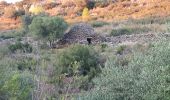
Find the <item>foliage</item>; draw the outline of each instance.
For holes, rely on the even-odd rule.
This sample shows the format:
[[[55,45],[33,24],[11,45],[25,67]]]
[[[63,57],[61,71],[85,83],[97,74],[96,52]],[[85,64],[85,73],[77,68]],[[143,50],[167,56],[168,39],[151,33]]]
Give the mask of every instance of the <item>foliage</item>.
[[[26,70],[34,72],[35,71],[35,67],[37,63],[33,58],[23,58],[25,59],[21,58],[23,59],[18,59],[16,63],[16,66],[18,70],[22,71]]]
[[[125,49],[126,49],[126,45],[121,45],[117,47],[116,50],[116,54],[122,54]]]
[[[111,3],[112,2],[114,1],[112,0],[94,0],[95,2],[95,7],[105,7]]]
[[[23,16],[22,17],[22,26],[25,32],[28,32],[29,28],[28,26],[30,25],[33,19],[33,16],[31,16],[27,14]]]
[[[87,46],[86,46],[77,45],[73,46],[62,52],[59,57],[58,67],[59,66],[63,68],[63,73],[69,73],[67,74],[72,75],[73,69],[74,67],[73,66],[76,61],[79,65],[78,68],[77,68],[80,75],[86,75],[91,74],[89,73],[93,71],[92,70],[96,71],[94,73],[98,72],[99,70],[100,72],[99,61],[99,56],[92,48]]]
[[[83,9],[82,16],[83,21],[87,21],[91,18],[90,17],[89,11],[87,7],[86,7]]]
[[[109,25],[108,24],[107,22],[100,21],[96,21],[92,23],[92,26],[95,27],[101,27],[105,25]]]
[[[3,87],[4,91],[7,91],[9,96],[8,98],[11,99],[16,100],[14,99],[19,100],[30,100],[32,99],[31,94],[32,96],[32,91],[34,84],[33,85],[34,81],[33,83],[33,77],[30,73],[26,72],[22,73],[14,73],[14,75],[13,75],[9,78],[10,79],[6,81]]]
[[[86,5],[88,9],[93,9],[95,5],[95,2],[90,0],[86,2],[88,3]]]
[[[169,72],[170,64],[170,45],[169,40],[165,40],[165,41],[157,43],[154,44],[154,47],[150,48],[147,53],[143,54],[144,53],[135,53],[133,60],[129,63],[127,67],[125,67],[120,65],[118,66],[114,63],[113,59],[109,59],[106,63],[106,65],[102,72],[101,76],[93,80],[95,81],[96,87],[93,91],[83,94],[79,96],[79,99],[84,100],[95,100],[93,99],[100,100],[130,100],[159,100],[157,99],[164,100],[168,100],[170,99],[169,92],[170,90],[169,86],[170,84],[169,80],[170,76]]]
[[[134,34],[145,33],[150,31],[150,29],[146,27],[138,27],[132,28],[134,27],[130,28],[132,27],[122,27],[124,28],[114,29],[111,31],[111,36],[115,36],[126,35]]]
[[[15,10],[15,8],[10,6],[6,8],[4,12],[4,16],[10,18],[15,18],[16,20],[16,18],[25,14],[25,11],[23,10]]]
[[[30,73],[25,71],[23,72],[17,72],[19,71],[15,68],[13,67],[17,64],[16,60],[13,59],[9,57],[4,57],[4,58],[0,60],[0,70],[1,68],[0,73],[0,99],[3,100],[31,100],[32,90],[34,86],[33,77]]]
[[[18,17],[24,15],[25,15],[25,11],[20,9],[16,11],[15,16]]]
[[[2,60],[0,60],[0,70],[1,68],[0,73],[0,100],[4,100],[8,99],[8,97],[7,93],[3,88],[3,87],[5,83],[11,75],[12,73],[8,65],[7,64],[9,63],[9,59],[2,58],[4,59]]]
[[[31,5],[30,9],[29,10],[30,13],[37,15],[44,12],[44,11],[43,7],[39,5],[40,6],[36,5]]]
[[[64,20],[64,19],[57,17],[45,17],[37,16],[39,17],[35,17],[29,27],[29,28],[33,34],[34,34],[39,38],[46,40],[50,42],[50,47],[52,47],[54,42],[56,42],[54,41],[62,37],[64,33],[67,28],[68,25],[67,24]]]
[[[24,44],[20,42],[15,43],[17,44],[13,44],[8,47],[11,52],[13,53],[19,50],[21,50],[19,51],[26,53],[24,52],[30,53],[34,50],[33,49],[31,45],[27,43],[25,44]]]
[[[4,57],[4,56],[8,54],[9,50],[7,46],[5,45],[0,45],[0,59]]]
[[[105,50],[108,46],[108,45],[104,43],[102,44],[101,45],[101,51],[104,52]]]
[[[5,39],[18,38],[22,37],[24,35],[23,32],[14,30],[10,30],[10,31],[0,33],[0,39],[6,40]]]
[[[113,29],[111,33],[112,36],[118,36],[128,34],[130,34],[132,32],[128,29],[121,29],[117,30]]]

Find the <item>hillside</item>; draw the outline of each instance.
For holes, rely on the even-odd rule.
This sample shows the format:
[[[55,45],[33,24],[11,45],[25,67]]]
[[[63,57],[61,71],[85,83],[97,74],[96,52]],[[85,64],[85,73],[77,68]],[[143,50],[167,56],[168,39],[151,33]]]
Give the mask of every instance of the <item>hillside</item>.
[[[104,21],[109,22],[125,20],[130,19],[140,19],[148,17],[154,17],[154,16],[158,17],[162,17],[169,16],[170,14],[170,1],[168,0],[130,0],[132,1],[121,0],[110,4],[104,7],[102,7],[98,6],[94,8],[89,10],[90,15],[91,19],[90,19],[91,21],[96,20]],[[45,9],[45,12],[52,16],[59,15],[59,16],[63,16],[67,22],[72,23],[78,22],[82,21],[81,13],[82,13],[81,9],[83,9],[83,7],[71,6],[65,6],[62,4],[58,4],[60,5],[56,5],[49,9]],[[0,30],[13,29],[19,27],[19,19],[15,20],[9,18],[3,17],[5,16],[0,16]],[[49,4],[47,3],[40,3],[45,7]],[[4,9],[7,7],[3,7],[2,3],[0,6],[1,7],[0,9]],[[26,4],[25,4],[23,5],[28,5]],[[7,5],[5,6],[10,6],[8,5]],[[37,4],[39,3],[38,1]],[[25,3],[27,3],[26,1]]]
[[[0,2],[0,100],[170,100],[170,0],[89,0],[56,0],[33,0],[25,0],[14,4],[9,4],[5,2]]]

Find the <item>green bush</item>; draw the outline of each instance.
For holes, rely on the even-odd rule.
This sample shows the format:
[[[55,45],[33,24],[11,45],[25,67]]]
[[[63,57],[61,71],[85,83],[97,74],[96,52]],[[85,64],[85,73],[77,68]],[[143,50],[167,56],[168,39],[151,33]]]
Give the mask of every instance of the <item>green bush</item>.
[[[7,100],[8,98],[7,92],[3,89],[3,87],[5,83],[11,75],[12,74],[11,69],[10,67],[9,69],[10,60],[9,59],[5,59],[5,56],[4,58],[0,60],[0,70],[1,68],[0,73],[0,100]]]
[[[58,39],[62,37],[64,33],[67,28],[68,25],[67,24],[62,18],[56,17],[45,17],[37,16],[39,17],[35,17],[29,27],[30,31],[34,34],[39,38],[43,39],[49,42],[50,43],[50,47],[53,47],[53,43]]]
[[[27,14],[23,16],[22,17],[22,26],[25,32],[28,32],[29,27],[28,27],[31,23],[33,19],[33,16],[31,16]]]
[[[77,66],[78,72],[80,75],[86,75],[91,74],[91,75],[95,73],[100,71],[100,69],[99,64],[100,66],[99,60],[99,56],[97,52],[90,47],[86,46],[78,45],[74,45],[76,46],[73,46],[65,50],[60,54],[59,58],[59,62],[58,66],[62,67],[63,69],[63,73],[67,73],[71,75],[73,74],[73,70],[75,62],[79,63],[78,64]]]
[[[131,34],[131,30],[130,30],[126,28],[124,29],[114,29],[111,31],[111,35],[114,36],[118,36],[127,34],[127,35]]]
[[[92,25],[94,27],[101,27],[105,25],[109,25],[108,24],[107,22],[97,21],[95,22],[93,22]]]
[[[13,53],[19,50],[22,52],[27,53],[25,52],[30,53],[34,50],[33,49],[32,46],[30,44],[26,43],[24,44],[20,42],[15,43],[17,44],[13,44],[8,47],[11,52]]]
[[[18,59],[17,63],[16,61],[16,66],[18,70],[22,71],[26,70],[34,72],[35,71],[35,67],[37,63],[33,58],[25,58],[23,59]]]
[[[8,54],[9,50],[7,45],[0,45],[0,59],[1,59],[6,55]]]
[[[32,96],[34,85],[33,77],[30,73],[26,72],[22,73],[16,73],[11,76],[5,83],[3,87],[3,90],[7,92],[8,98],[8,99],[13,100],[32,100]]]
[[[16,18],[21,16],[25,14],[25,11],[23,10],[15,10],[15,8],[11,6],[10,6],[6,8],[4,14],[5,17],[11,18],[15,18],[16,20]]]
[[[150,29],[146,27],[136,27],[132,28],[128,27],[123,27],[125,28],[113,29],[111,32],[111,36],[115,36],[126,35],[137,34],[142,33],[146,33],[150,31],[152,29]]]
[[[169,96],[170,90],[170,75],[169,71],[170,67],[170,44],[169,40],[165,40],[164,42],[155,43],[153,47],[148,50],[147,53],[143,54],[143,53],[136,52],[133,59],[129,62],[128,66],[126,67],[120,65],[116,65],[113,59],[109,59],[106,63],[106,65],[102,72],[101,76],[96,78],[93,80],[96,86],[94,87],[96,87],[93,91],[86,93],[84,93],[75,98],[79,98],[81,100],[159,100],[169,100],[170,98],[170,94]]]
[[[23,32],[19,31],[12,30],[8,31],[0,33],[0,39],[4,39],[2,40],[13,38],[22,38],[20,37],[24,36]]]
[[[16,60],[9,57],[4,57],[4,58],[0,60],[0,70],[1,68],[0,73],[0,100],[31,100],[32,98],[31,99],[32,92],[33,86],[34,88],[33,75],[29,72],[25,71],[21,72],[22,71],[17,71],[17,69],[13,67],[15,67],[17,63],[17,61]]]
[[[88,9],[93,9],[95,6],[95,1],[88,1],[86,5]]]
[[[121,55],[126,48],[128,46],[124,45],[121,45],[117,47],[116,50],[116,54],[120,54]]]

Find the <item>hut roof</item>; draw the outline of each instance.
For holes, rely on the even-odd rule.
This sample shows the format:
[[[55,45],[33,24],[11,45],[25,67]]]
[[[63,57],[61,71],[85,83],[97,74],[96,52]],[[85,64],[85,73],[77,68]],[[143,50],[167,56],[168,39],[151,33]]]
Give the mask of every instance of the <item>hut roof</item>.
[[[83,40],[85,40],[89,37],[93,37],[95,34],[95,32],[92,26],[88,24],[84,23],[79,23],[74,25],[73,25],[68,32],[64,35],[63,40],[65,40],[69,42],[69,41],[72,42],[70,41],[75,42],[79,42]]]

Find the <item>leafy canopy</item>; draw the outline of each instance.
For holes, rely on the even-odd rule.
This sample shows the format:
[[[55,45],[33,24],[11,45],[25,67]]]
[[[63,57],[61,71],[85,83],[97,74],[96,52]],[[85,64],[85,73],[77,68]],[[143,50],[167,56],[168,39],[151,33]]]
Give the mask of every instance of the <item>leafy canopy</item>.
[[[64,19],[57,17],[45,17],[37,16],[39,17],[35,17],[32,22],[30,26],[29,27],[29,28],[35,36],[36,35],[39,39],[40,38],[47,40],[51,42],[53,42],[57,39],[61,38],[63,35],[68,26],[66,22],[65,23]]]

